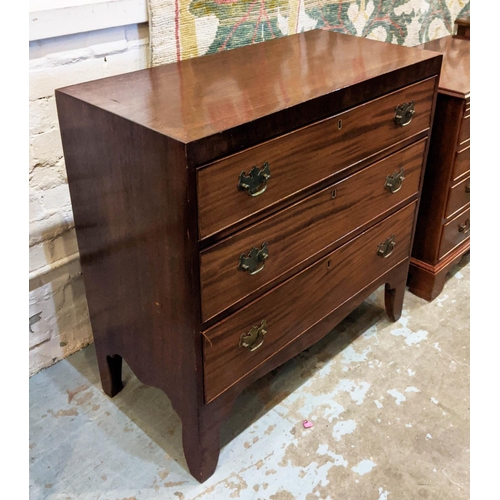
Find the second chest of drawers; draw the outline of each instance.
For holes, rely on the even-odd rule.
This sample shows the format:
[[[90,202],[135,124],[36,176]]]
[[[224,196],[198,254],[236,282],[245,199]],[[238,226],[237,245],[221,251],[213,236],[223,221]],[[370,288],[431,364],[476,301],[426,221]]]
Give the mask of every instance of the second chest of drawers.
[[[429,301],[433,300],[441,293],[448,273],[470,248],[470,40],[448,36],[420,45],[424,49],[433,50],[444,54],[443,66],[440,78],[436,110],[414,243],[408,283],[411,292]]]

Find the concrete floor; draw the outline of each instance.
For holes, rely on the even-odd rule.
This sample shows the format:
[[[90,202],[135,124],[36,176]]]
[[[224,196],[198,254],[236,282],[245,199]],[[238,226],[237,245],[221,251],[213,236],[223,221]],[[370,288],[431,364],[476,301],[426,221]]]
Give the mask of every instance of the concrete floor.
[[[383,288],[379,290],[322,341],[249,387],[239,398],[222,432],[222,449],[217,470],[202,486],[188,474],[181,446],[181,424],[167,397],[159,390],[142,385],[125,366],[125,389],[112,400],[102,394],[93,345],[30,378],[30,499],[182,500],[201,499],[339,499],[352,500],[449,499],[469,499],[469,263],[467,258],[455,268],[441,295],[430,304],[407,292],[402,319],[395,324],[388,322],[383,309]],[[306,418],[315,424],[306,430],[301,423]]]

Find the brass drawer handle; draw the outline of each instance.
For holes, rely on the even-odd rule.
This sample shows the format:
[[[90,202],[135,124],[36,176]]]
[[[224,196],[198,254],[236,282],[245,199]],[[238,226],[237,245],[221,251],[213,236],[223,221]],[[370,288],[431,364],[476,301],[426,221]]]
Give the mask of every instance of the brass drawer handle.
[[[410,101],[409,103],[404,103],[397,106],[394,118],[394,120],[397,124],[401,126],[405,126],[409,124],[412,120],[412,118],[415,112],[414,101]]]
[[[396,244],[395,238],[394,234],[383,242],[378,245],[377,254],[377,255],[382,257],[385,258],[389,257],[391,255]]]
[[[240,337],[239,343],[239,347],[243,347],[248,349],[252,352],[259,348],[263,344],[264,340],[264,336],[267,332],[267,327],[266,320],[262,320],[261,325],[252,327],[249,332],[243,333]]]
[[[385,180],[384,188],[391,193],[395,193],[399,191],[402,187],[403,182],[405,178],[404,174],[404,170],[405,169],[401,168],[398,173],[397,171],[392,174],[388,175]]]
[[[261,195],[267,189],[267,182],[271,175],[269,163],[265,162],[260,170],[257,166],[253,166],[248,175],[243,171],[240,173],[238,183],[238,189],[246,192],[250,196],[255,197]]]
[[[242,254],[239,259],[238,269],[244,271],[248,271],[250,275],[256,274],[264,268],[265,262],[269,255],[268,247],[268,243],[263,243],[260,250],[254,246],[248,254],[249,255]]]
[[[458,231],[464,234],[468,234],[470,230],[470,219],[466,219],[464,223],[465,224],[460,224],[458,227]]]
[[[465,185],[465,192],[466,194],[470,194],[470,184],[466,184],[468,185]]]

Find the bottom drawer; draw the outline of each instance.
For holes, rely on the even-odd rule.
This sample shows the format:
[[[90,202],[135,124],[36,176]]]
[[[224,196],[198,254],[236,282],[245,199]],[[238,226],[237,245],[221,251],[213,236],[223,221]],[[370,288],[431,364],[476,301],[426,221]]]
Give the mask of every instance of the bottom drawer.
[[[276,353],[287,344],[307,330],[352,296],[404,259],[408,258],[416,204],[412,203],[347,243],[213,327],[204,332],[204,369],[205,401],[209,402]],[[379,247],[392,236],[396,245],[384,255],[379,255]]]
[[[438,256],[439,260],[470,236],[470,208],[446,224],[443,227],[441,239],[440,250]]]

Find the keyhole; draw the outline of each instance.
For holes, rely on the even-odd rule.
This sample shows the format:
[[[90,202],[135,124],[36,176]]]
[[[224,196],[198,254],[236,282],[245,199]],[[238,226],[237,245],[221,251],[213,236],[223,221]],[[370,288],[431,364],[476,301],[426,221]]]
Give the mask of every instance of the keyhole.
[[[331,267],[331,260],[328,260],[327,263],[327,269],[330,269]]]
[[[342,119],[338,120],[338,130],[341,130],[342,128],[342,120],[340,120]]]
[[[331,198],[334,199],[335,199],[337,195],[336,190],[337,189],[333,189],[331,194]]]

